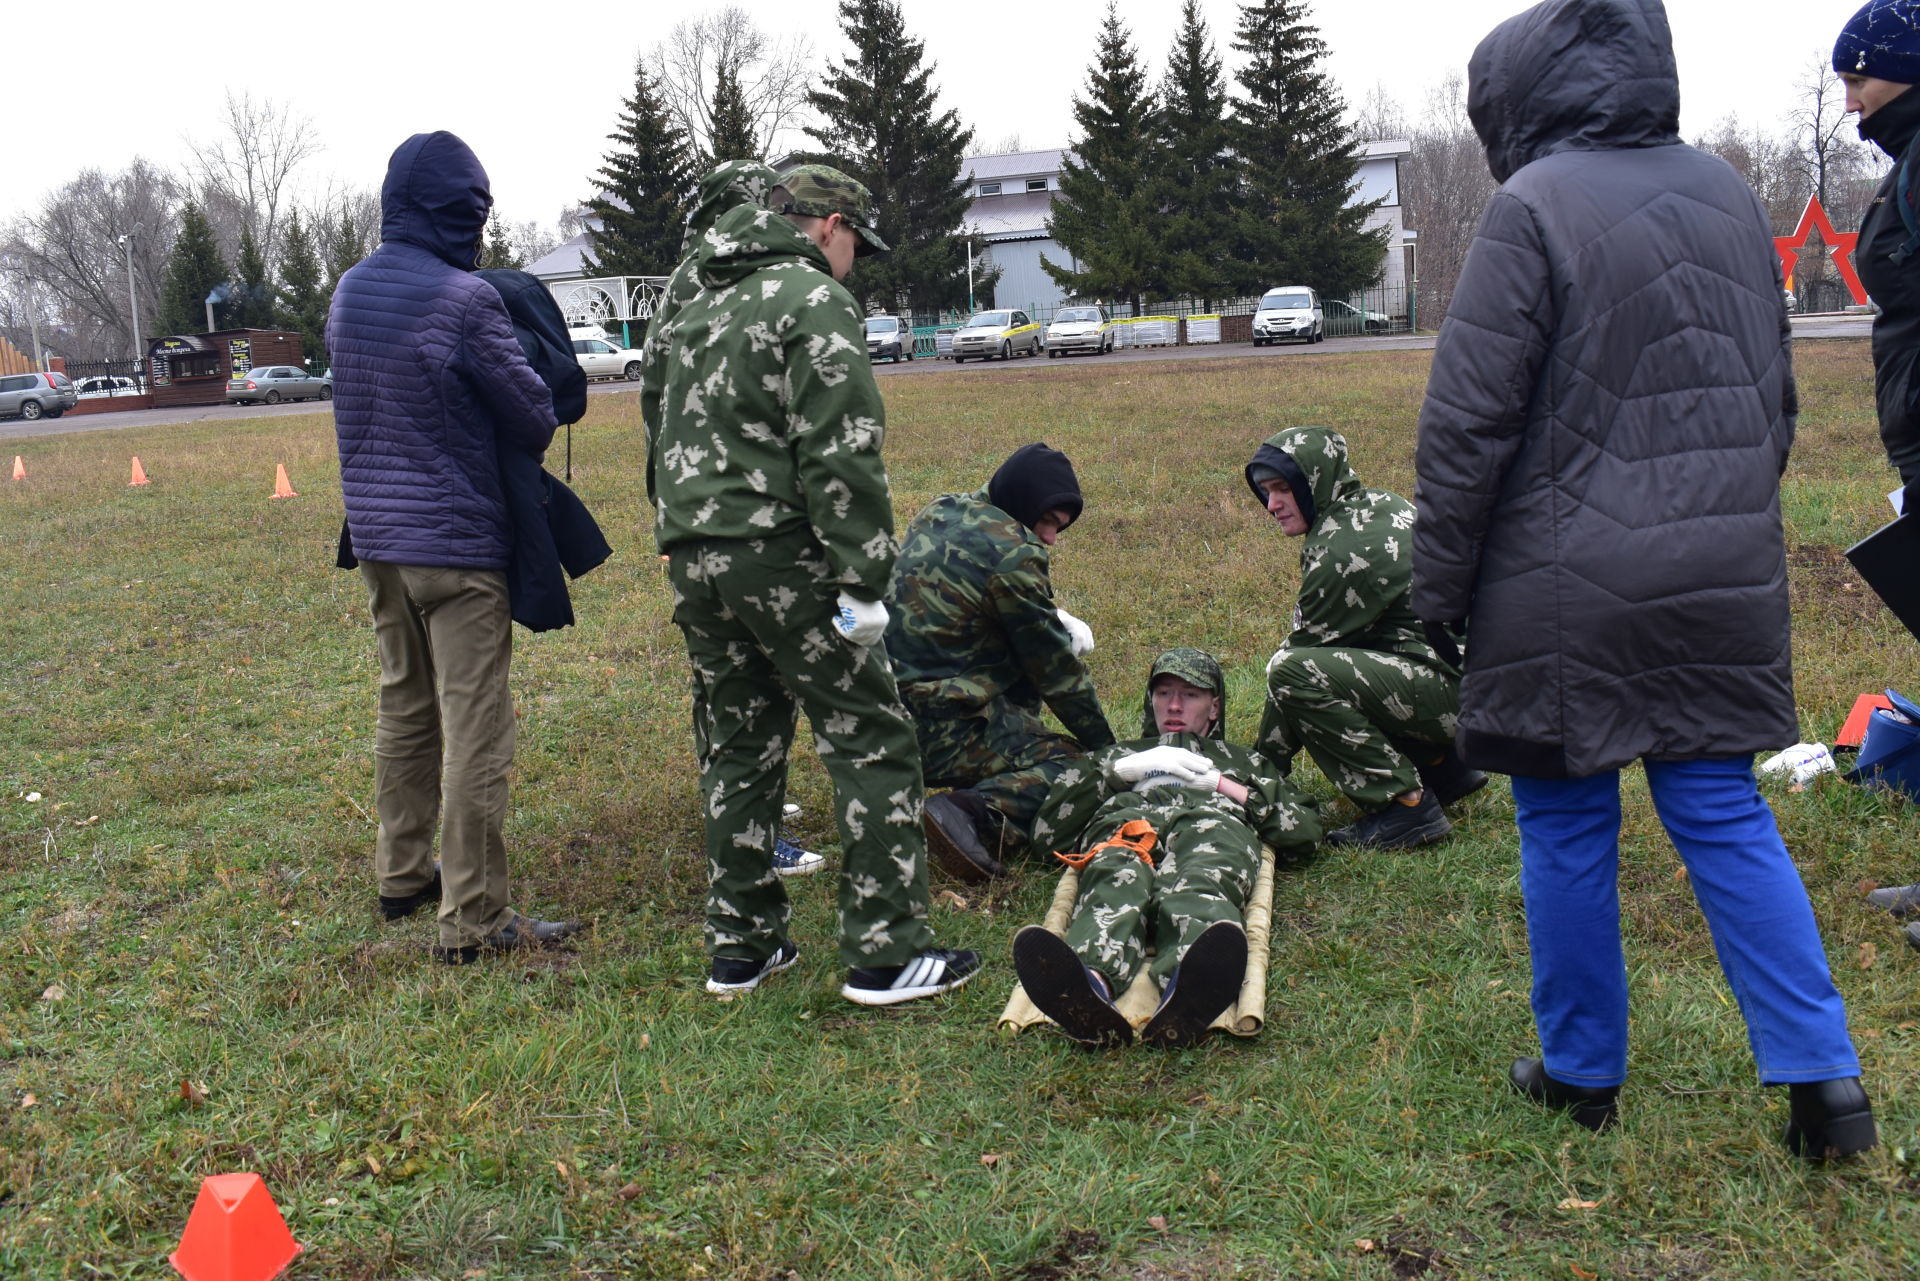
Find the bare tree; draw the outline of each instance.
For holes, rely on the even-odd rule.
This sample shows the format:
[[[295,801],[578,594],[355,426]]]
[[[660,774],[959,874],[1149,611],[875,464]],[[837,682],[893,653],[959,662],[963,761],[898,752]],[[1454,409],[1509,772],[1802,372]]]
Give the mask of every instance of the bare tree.
[[[322,148],[308,117],[294,115],[288,107],[269,98],[256,103],[250,94],[227,92],[220,122],[222,133],[210,141],[192,144],[191,170],[201,191],[202,202],[229,252],[227,233],[237,242],[239,229],[249,230],[270,264],[277,259],[283,205],[290,195],[289,184],[293,171]]]
[[[587,229],[586,220],[588,212],[583,204],[569,204],[562,207],[557,216],[556,229],[562,240],[569,239],[580,234]]]
[[[317,258],[325,265],[350,263],[364,257],[380,244],[382,213],[378,191],[368,188],[330,185],[317,198],[300,207],[301,220],[307,231]]]
[[[1018,131],[1006,135],[995,142],[987,143],[976,142],[970,154],[983,156],[1016,154],[1023,151],[1022,138]],[[979,129],[975,126],[971,131],[978,140],[981,136]]]
[[[1402,104],[1390,92],[1384,82],[1377,82],[1355,108],[1353,130],[1356,140],[1363,141],[1391,139],[1409,139],[1413,128]]]
[[[507,233],[509,242],[515,254],[525,263],[533,263],[560,246],[567,237],[558,233],[555,228],[531,219],[507,225]]]
[[[1804,169],[1797,161],[1792,138],[1769,133],[1760,125],[1747,126],[1734,113],[1722,118],[1708,133],[1694,140],[1693,146],[1726,160],[1753,189],[1766,208],[1776,236],[1790,232],[1805,205],[1809,190]]]
[[[1407,226],[1417,232],[1418,277],[1417,306],[1423,325],[1436,325],[1445,314],[1484,209],[1495,188],[1483,148],[1466,113],[1466,84],[1459,71],[1452,71],[1429,91],[1425,111],[1410,133],[1411,153],[1402,165],[1401,192]]]
[[[802,38],[776,42],[757,27],[745,9],[732,5],[680,22],[646,58],[647,68],[656,81],[671,116],[704,160],[712,156],[714,90],[724,67],[737,85],[759,156],[775,156],[782,138],[803,126],[806,95],[816,74],[812,47]]]
[[[1805,185],[1831,211],[1830,195],[1834,180],[1859,163],[1861,146],[1841,134],[1846,125],[1845,88],[1824,55],[1817,55],[1797,87],[1802,99],[1788,115],[1794,150],[1793,160],[1803,175]]]

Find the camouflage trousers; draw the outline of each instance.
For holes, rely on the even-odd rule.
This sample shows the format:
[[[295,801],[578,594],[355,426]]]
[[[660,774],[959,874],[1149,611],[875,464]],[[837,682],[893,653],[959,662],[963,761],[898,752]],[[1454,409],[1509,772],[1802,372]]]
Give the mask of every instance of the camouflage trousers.
[[[711,540],[671,550],[667,567],[693,676],[709,877],[706,938],[710,956],[763,960],[786,938],[791,905],[772,864],[798,707],[806,710],[816,749],[830,776],[843,855],[839,889],[840,959],[848,966],[900,965],[931,945],[920,770],[914,736],[883,648],[850,646],[831,627],[837,605],[818,546],[805,531],[759,540]]]
[[[1054,780],[1074,760],[1086,754],[1075,739],[1050,729],[1039,715],[1004,698],[971,715],[955,715],[944,709],[936,713],[917,708],[913,716],[926,785],[935,788],[970,788],[980,793],[989,806],[1011,825],[1006,846],[1021,848]]]
[[[1330,782],[1365,811],[1378,810],[1397,795],[1420,786],[1415,766],[1404,753],[1431,744],[1435,755],[1452,743],[1458,710],[1459,682],[1446,672],[1402,655],[1357,648],[1304,647],[1280,650],[1269,665],[1267,699],[1256,747],[1282,770],[1290,770],[1295,756],[1304,747]]]
[[[1106,839],[1129,820],[1145,818],[1157,833],[1152,868],[1129,848],[1111,847],[1098,851],[1080,873],[1079,890],[1065,939],[1084,964],[1108,978],[1117,997],[1145,965],[1148,942],[1156,949],[1151,972],[1163,985],[1195,938],[1216,921],[1242,922],[1261,859],[1261,840],[1251,828],[1235,819],[1197,808],[1166,815],[1165,807],[1142,800],[1109,802],[1088,831],[1090,844]]]

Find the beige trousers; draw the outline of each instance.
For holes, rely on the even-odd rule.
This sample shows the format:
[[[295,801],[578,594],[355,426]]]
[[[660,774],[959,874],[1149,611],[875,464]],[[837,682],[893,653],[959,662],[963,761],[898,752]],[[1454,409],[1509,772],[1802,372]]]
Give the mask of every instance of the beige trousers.
[[[442,946],[472,945],[510,922],[507,863],[502,832],[516,728],[508,686],[512,636],[505,576],[499,571],[362,563],[379,650],[381,673],[375,752],[378,829],[375,862],[381,894],[394,898],[415,892],[431,881],[435,825],[440,827],[443,892],[438,921]]]

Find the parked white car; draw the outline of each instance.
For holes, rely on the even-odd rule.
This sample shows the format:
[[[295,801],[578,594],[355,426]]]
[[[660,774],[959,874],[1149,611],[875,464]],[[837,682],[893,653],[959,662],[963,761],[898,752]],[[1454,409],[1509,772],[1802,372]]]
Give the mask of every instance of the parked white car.
[[[1099,306],[1074,306],[1060,309],[1046,330],[1044,344],[1049,358],[1056,358],[1067,352],[1077,351],[1099,354],[1113,350],[1114,340],[1109,321]]]
[[[1253,345],[1257,347],[1283,341],[1321,342],[1324,338],[1324,313],[1316,292],[1308,286],[1282,286],[1268,290],[1259,301],[1252,324]]]
[[[952,336],[951,354],[956,364],[972,357],[984,359],[997,356],[1004,360],[1011,359],[1014,354],[1036,354],[1042,347],[1041,327],[1022,310],[993,310],[976,314]]]
[[[618,347],[602,338],[576,338],[572,342],[577,361],[588,378],[623,378],[636,382],[641,377],[642,353],[637,350]]]

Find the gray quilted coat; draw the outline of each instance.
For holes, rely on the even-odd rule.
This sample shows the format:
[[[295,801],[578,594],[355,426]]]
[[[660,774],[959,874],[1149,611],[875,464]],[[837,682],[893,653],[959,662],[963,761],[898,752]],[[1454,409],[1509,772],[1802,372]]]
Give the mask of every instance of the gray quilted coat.
[[[1422,620],[1469,623],[1457,746],[1478,767],[1538,778],[1590,776],[1644,757],[1675,760],[1727,757],[1785,745],[1797,737],[1778,480],[1788,457],[1797,409],[1779,274],[1767,218],[1755,196],[1727,164],[1678,141],[1678,86],[1665,12],[1658,0],[1549,0],[1498,26],[1470,61],[1469,111],[1500,189],[1487,206],[1442,329],[1419,422],[1413,604]]]

